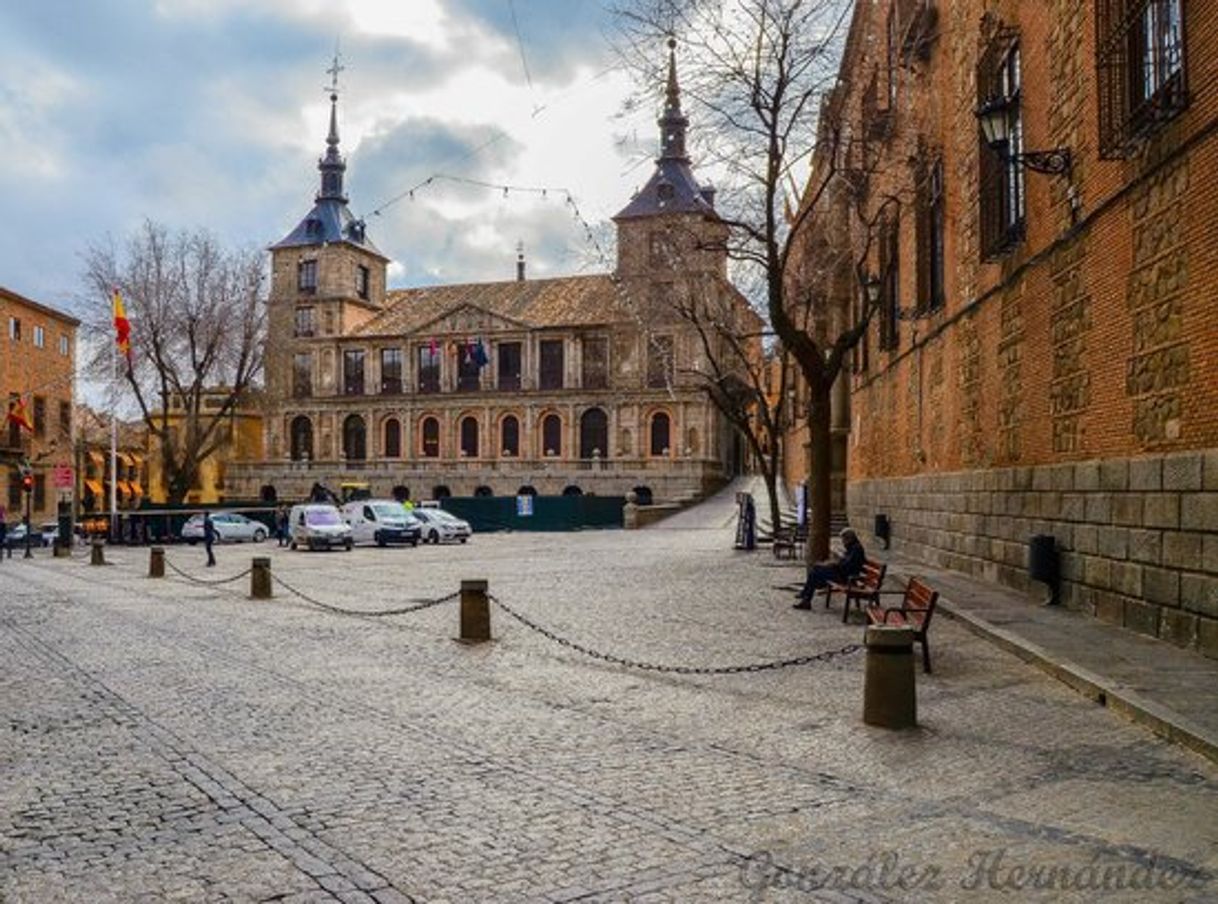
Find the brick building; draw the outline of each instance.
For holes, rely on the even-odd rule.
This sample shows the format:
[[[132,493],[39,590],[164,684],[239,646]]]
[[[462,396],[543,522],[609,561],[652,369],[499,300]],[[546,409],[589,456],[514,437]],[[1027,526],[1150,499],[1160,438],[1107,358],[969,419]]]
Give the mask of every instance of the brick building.
[[[696,182],[685,147],[687,121],[682,112],[674,60],[670,59],[666,106],[660,119],[662,148],[650,180],[617,216],[618,258],[614,274],[527,280],[522,257],[514,281],[386,291],[386,259],[347,208],[334,100],[315,207],[289,235],[272,247],[272,285],[269,305],[267,461],[232,464],[228,474],[235,495],[300,498],[318,481],[334,487],[345,481],[368,481],[374,492],[423,498],[446,495],[512,495],[520,491],[619,495],[640,487],[656,501],[697,497],[740,467],[743,444],[710,402],[703,387],[706,362],[698,335],[672,309],[677,298],[722,306],[742,317],[755,317],[726,278],[726,255],[721,249],[725,227],[714,211],[712,191]]]
[[[1131,629],[1218,656],[1218,308],[1213,301],[1218,285],[1218,6],[1181,0],[1051,0],[1034,4],[1009,0],[885,0],[858,5],[825,127],[848,139],[819,153],[819,174],[836,152],[842,200],[807,229],[808,255],[858,252],[862,215],[880,213],[866,262],[880,307],[848,381],[848,506],[852,523],[870,528],[877,513],[889,516],[895,549],[1024,588],[1027,542],[1035,534],[1053,535],[1062,553],[1064,603]],[[839,281],[827,304],[856,316],[866,295],[857,278]],[[978,125],[982,108],[997,133],[989,143]],[[836,216],[851,219],[851,229],[829,229]],[[787,477],[800,477],[797,455]]]
[[[34,428],[32,434],[11,423],[0,423],[0,480],[4,485],[0,504],[6,508],[12,521],[24,516],[25,507],[18,465],[28,461],[33,471],[32,517],[35,523],[55,516],[58,495],[52,484],[51,472],[55,465],[72,465],[75,334],[79,320],[0,286],[0,394],[6,412],[13,398],[21,396]]]

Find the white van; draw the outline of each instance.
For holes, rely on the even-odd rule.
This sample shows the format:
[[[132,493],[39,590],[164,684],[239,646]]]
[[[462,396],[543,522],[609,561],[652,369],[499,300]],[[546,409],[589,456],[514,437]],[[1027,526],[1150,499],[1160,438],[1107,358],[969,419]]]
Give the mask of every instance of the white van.
[[[311,503],[294,505],[289,515],[290,531],[290,548],[294,550],[301,546],[310,549],[341,547],[350,550],[353,545],[352,530],[343,520],[337,508],[331,504]]]
[[[342,517],[351,529],[354,543],[376,543],[379,547],[391,543],[408,543],[412,546],[418,545],[422,529],[417,519],[407,512],[403,504],[391,499],[366,499],[347,502],[342,509]]]

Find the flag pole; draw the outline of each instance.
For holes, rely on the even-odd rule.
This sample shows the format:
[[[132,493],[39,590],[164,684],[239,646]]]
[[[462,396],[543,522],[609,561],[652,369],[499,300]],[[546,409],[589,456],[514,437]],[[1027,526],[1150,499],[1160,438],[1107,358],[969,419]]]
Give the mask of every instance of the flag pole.
[[[109,498],[110,516],[110,538],[112,543],[117,540],[117,420],[118,374],[117,342],[111,341],[112,384],[111,388],[112,398],[111,410],[110,453],[110,473],[111,477]]]

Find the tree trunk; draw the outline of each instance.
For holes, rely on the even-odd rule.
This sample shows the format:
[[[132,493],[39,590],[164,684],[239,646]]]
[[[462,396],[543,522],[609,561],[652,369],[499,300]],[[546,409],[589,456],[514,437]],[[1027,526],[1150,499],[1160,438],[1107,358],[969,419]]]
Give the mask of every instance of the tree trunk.
[[[809,406],[809,428],[811,447],[811,471],[809,481],[809,530],[807,554],[809,562],[823,561],[829,557],[831,506],[831,405],[829,388],[819,383],[810,386],[811,398]]]
[[[777,492],[777,479],[776,468],[763,468],[763,477],[769,499],[771,519],[771,533],[775,535],[781,526],[781,514]]]

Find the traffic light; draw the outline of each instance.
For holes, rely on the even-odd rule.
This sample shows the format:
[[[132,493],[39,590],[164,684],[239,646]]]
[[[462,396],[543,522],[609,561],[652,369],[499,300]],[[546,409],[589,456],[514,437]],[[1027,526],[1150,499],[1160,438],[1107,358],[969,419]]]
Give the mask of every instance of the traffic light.
[[[21,475],[21,483],[23,491],[30,494],[33,490],[34,484],[34,479],[32,473],[26,472]]]

